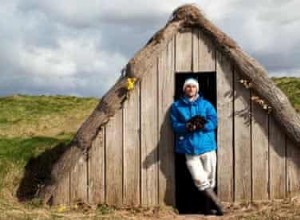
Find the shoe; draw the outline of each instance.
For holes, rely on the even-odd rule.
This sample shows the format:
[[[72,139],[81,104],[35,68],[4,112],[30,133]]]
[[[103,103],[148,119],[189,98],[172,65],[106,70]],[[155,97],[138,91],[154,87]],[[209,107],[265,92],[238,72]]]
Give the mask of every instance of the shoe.
[[[224,214],[224,211],[222,205],[217,196],[213,190],[212,188],[207,188],[202,191],[206,197],[208,201],[206,201],[206,208],[205,212],[213,214],[214,213],[212,209],[214,207],[216,211],[216,213],[215,214],[220,216]],[[211,202],[211,206],[210,204]]]
[[[212,206],[212,204],[211,199],[210,199],[206,197],[205,199],[204,206],[204,213],[202,214],[207,215],[216,215],[217,213],[217,212]]]

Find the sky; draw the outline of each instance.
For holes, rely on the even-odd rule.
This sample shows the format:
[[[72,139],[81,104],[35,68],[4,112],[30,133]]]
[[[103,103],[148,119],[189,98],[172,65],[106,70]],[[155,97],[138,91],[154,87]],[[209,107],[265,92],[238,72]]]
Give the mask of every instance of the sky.
[[[179,0],[142,0],[84,0],[0,0],[0,96],[16,94],[42,95],[67,95],[97,97],[102,97],[114,83],[120,75],[120,71],[139,49],[143,47],[153,34],[164,26],[173,10],[185,3],[196,3],[207,17],[223,31],[235,40],[241,48],[260,62],[267,70],[270,76],[300,76],[300,0],[254,0],[250,1],[240,0],[201,0],[190,2]]]

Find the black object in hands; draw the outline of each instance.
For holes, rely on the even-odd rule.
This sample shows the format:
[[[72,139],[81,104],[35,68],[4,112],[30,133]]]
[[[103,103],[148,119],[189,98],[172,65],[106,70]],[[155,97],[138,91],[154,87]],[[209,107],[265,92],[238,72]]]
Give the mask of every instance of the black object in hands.
[[[187,123],[187,127],[189,131],[200,130],[204,127],[205,123],[207,123],[207,120],[203,117],[199,115],[196,115],[194,116],[190,119],[189,119]]]
[[[189,120],[186,124],[186,126],[188,130],[188,131],[192,132],[192,131],[196,130],[196,126]]]

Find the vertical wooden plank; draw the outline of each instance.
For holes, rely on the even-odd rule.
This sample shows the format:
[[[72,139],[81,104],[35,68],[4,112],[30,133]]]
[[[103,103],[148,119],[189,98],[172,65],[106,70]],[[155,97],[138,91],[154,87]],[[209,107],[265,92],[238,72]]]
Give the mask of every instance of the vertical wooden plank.
[[[122,188],[123,182],[122,184],[123,176],[123,162],[122,164],[123,156],[123,149],[122,142],[123,144],[122,123],[122,109],[119,109],[106,125],[105,134],[106,135],[105,140],[106,144],[105,148],[106,152],[106,172],[105,170],[106,176],[106,204],[118,206],[122,205],[122,198],[123,192]]]
[[[284,198],[286,195],[286,156],[285,154],[286,152],[285,135],[278,125],[274,118],[271,115],[269,118],[269,165],[270,169],[269,173],[270,181],[270,199],[275,199]]]
[[[176,50],[175,55],[175,64],[176,72],[190,72],[192,69],[192,41],[193,35],[192,37],[192,33],[189,29],[189,31],[182,32],[178,32],[175,38],[175,46]]]
[[[198,51],[199,51],[198,58],[198,69],[201,71],[215,71],[216,69],[216,62],[215,60],[216,52],[215,48],[212,43],[210,39],[208,39],[200,30],[199,33],[199,38],[198,36],[199,41],[198,46],[199,46]]]
[[[268,171],[269,173],[268,167],[269,163],[268,162],[268,115],[265,110],[263,110],[261,106],[254,102],[251,102],[252,108],[252,116],[251,121],[252,125],[252,184],[253,200],[267,200],[269,197],[268,188],[269,184]],[[256,94],[251,94],[254,95]]]
[[[70,186],[71,190],[70,197],[71,203],[75,202],[81,200],[79,201],[87,202],[87,160],[86,155],[82,154],[71,172],[70,177],[70,182],[71,182]]]
[[[60,181],[58,186],[55,192],[55,196],[53,198],[53,205],[63,204],[64,205],[69,205],[70,203],[70,178],[69,171],[66,176],[61,180]]]
[[[105,135],[104,131],[105,127],[102,127],[96,137],[92,144],[92,146],[89,151],[88,154],[89,155],[88,162],[88,198],[90,203],[95,204],[101,204],[105,202],[105,162],[104,151],[105,143],[104,141]]]
[[[174,64],[174,40],[171,40],[166,49],[164,50],[159,58],[158,80],[159,86],[158,93],[159,101],[158,105],[159,129],[159,160],[160,164],[159,175],[159,204],[162,204],[175,206],[175,167],[174,136],[173,132],[170,125],[169,118],[169,109],[174,100],[173,99],[175,90],[174,87],[175,83]]]
[[[158,128],[157,123],[158,119],[157,114],[158,109],[157,108],[157,62],[155,62],[145,75],[141,82],[141,158],[143,166],[141,175],[142,179],[141,187],[142,191],[141,197],[141,203],[146,206],[158,204],[158,149],[157,151],[158,143]]]
[[[286,137],[287,157],[287,193],[289,196],[293,196],[299,193],[300,187],[300,146],[296,146],[296,144],[289,139],[287,135]]]
[[[195,72],[201,72],[216,71],[216,61],[215,59],[216,55],[216,51],[214,46],[210,40],[200,31],[198,29],[195,29],[184,32],[176,34],[176,41],[175,45],[176,49],[175,58],[176,56],[176,63],[175,67],[177,72],[190,72],[191,70]]]
[[[234,174],[235,178],[234,183],[234,197],[235,201],[251,200],[251,146],[250,123],[250,94],[249,90],[244,87],[240,82],[240,76],[238,72],[234,71],[234,109]]]
[[[137,82],[136,86],[130,95],[129,100],[125,101],[124,106],[123,115],[124,119],[123,121],[124,137],[124,164],[123,199],[123,204],[130,206],[134,206],[139,205],[140,201],[140,111],[140,82]]]
[[[192,34],[193,35],[192,38],[193,55],[192,58],[192,71],[195,72],[199,72],[200,68],[199,67],[199,40],[200,42],[199,35],[199,29],[193,29]]]
[[[218,195],[222,201],[233,202],[233,84],[233,70],[230,61],[218,52],[217,55],[217,110],[218,114],[217,143],[218,143],[217,156],[218,160],[217,161],[217,183]]]

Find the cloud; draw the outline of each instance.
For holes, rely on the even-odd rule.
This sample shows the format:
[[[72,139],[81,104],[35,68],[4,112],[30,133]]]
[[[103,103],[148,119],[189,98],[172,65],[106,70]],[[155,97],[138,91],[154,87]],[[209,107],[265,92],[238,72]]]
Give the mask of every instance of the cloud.
[[[75,28],[51,18],[54,17],[37,10],[31,10],[27,11],[29,8],[20,7],[17,2],[4,4],[5,8],[1,8],[7,18],[1,22],[2,43],[0,46],[0,64],[1,68],[0,81],[0,94],[5,95],[13,93],[42,94],[62,94],[92,96],[100,96],[113,84],[120,73],[120,68],[126,64],[126,58],[119,51],[104,50],[101,34],[99,30],[93,28],[82,31],[81,28]]]
[[[83,1],[79,0],[47,0],[43,1],[33,0],[2,0],[0,7],[0,37],[1,41],[0,48],[0,95],[15,93],[40,94],[59,94],[100,97],[112,86],[119,76],[121,70],[127,62],[149,39],[152,35],[166,23],[172,11],[186,2],[182,0],[161,1],[161,0],[134,1],[116,0],[112,1],[104,0]],[[199,0],[195,2],[201,7],[204,14],[225,32],[238,42],[241,47],[265,66],[271,75],[281,75],[300,76],[300,16],[298,12],[300,2],[296,0],[281,1],[277,0],[264,1],[220,0]]]
[[[1,82],[9,85],[13,84],[18,88],[19,92],[32,93],[61,93],[77,95],[86,95],[99,96],[99,93],[104,93],[120,73],[119,67],[126,63],[125,57],[118,53],[99,50],[101,48],[100,43],[90,38],[78,37],[72,38],[59,38],[56,47],[41,47],[33,45],[23,45],[17,49],[18,55],[15,60],[18,65],[19,72],[15,72],[16,69],[10,72],[10,75],[15,77],[6,77],[6,74],[0,76]],[[23,80],[15,81],[18,76]]]

